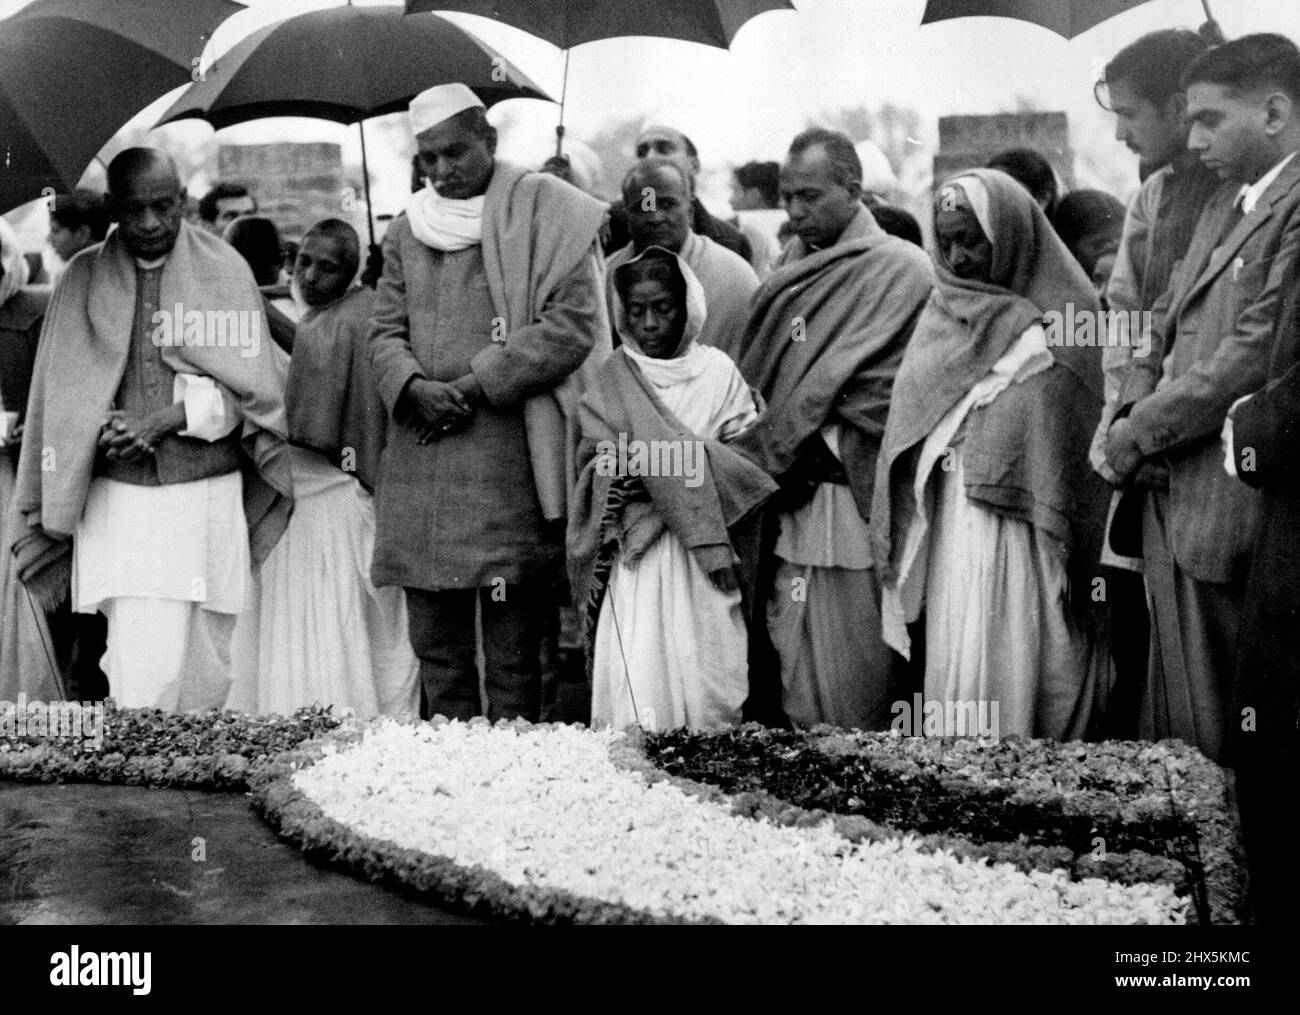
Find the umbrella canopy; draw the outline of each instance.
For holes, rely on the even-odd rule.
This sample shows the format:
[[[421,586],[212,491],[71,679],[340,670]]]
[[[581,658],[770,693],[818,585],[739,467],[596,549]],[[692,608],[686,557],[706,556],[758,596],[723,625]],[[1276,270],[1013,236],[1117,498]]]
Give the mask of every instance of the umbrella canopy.
[[[651,36],[695,42],[728,49],[740,28],[750,19],[769,10],[794,9],[790,0],[421,0],[406,0],[406,9],[410,14],[439,10],[474,14],[511,25],[564,49],[565,58],[556,154],[561,154],[564,134],[564,118],[570,48],[590,42],[624,36]]]
[[[598,3],[590,0],[407,0],[406,7],[411,13],[440,10],[476,14],[511,25],[565,49],[598,40],[626,36],[652,36],[690,41],[728,49],[742,25],[758,14],[775,9],[794,9],[789,0],[602,0]]]
[[[446,20],[430,14],[407,19],[401,6],[336,7],[303,14],[261,29],[236,44],[158,120],[159,125],[185,118],[203,118],[218,128],[270,116],[296,116],[326,119],[346,124],[405,109],[415,94],[438,84],[459,81],[469,86],[488,105],[510,98],[550,98],[534,82],[480,40]]]
[[[1012,18],[1040,25],[1070,39],[1112,17],[1143,4],[1149,0],[929,0],[922,19],[922,24],[970,16],[995,16]],[[1207,0],[1201,0],[1208,20],[1213,20]]]
[[[126,121],[165,92],[191,81],[195,63],[215,28],[243,6],[226,0],[38,0],[0,22],[0,212],[41,196],[44,189],[71,190],[98,151]]]

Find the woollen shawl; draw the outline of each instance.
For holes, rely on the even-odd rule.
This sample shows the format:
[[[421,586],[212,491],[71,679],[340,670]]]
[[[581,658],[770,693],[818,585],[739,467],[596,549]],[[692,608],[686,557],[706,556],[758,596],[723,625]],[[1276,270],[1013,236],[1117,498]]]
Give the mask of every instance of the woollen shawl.
[[[133,334],[137,266],[115,229],[104,242],[74,256],[55,292],[46,317],[36,360],[15,498],[29,528],[39,526],[52,536],[70,536],[81,518],[93,470],[102,423],[111,408],[125,370]],[[243,497],[253,563],[263,561],[286,527],[292,507],[292,482],[287,453],[287,429],[283,398],[284,372],[272,350],[260,293],[248,266],[232,246],[184,222],[161,273],[160,306],[167,310],[181,303],[186,313],[243,314],[260,329],[261,344],[254,356],[236,344],[162,345],[161,358],[173,371],[211,376],[234,402],[242,419]]]
[[[507,340],[488,346],[473,358],[475,372],[490,370],[493,360],[511,355],[509,335],[535,322],[560,284],[588,256],[601,257],[597,236],[609,206],[549,174],[536,173],[497,159],[485,196],[481,251],[493,306],[506,321]],[[598,299],[594,345],[581,366],[553,388],[532,396],[524,403],[524,418],[532,472],[543,514],[549,522],[566,518],[577,473],[576,455],[579,436],[578,405],[582,393],[592,385],[597,370],[613,349],[604,299]]]
[[[1099,313],[1100,303],[1092,285],[1028,192],[1011,177],[996,170],[966,170],[945,181],[944,188],[966,177],[976,177],[987,191],[992,247],[991,283],[958,278],[942,257],[934,257],[938,283],[922,313],[898,372],[878,465],[872,508],[873,556],[886,579],[892,576],[893,524],[898,499],[909,496],[901,469],[894,468],[903,455],[923,441],[946,415],[1030,327],[1052,312]],[[1000,512],[1028,521],[1056,536],[1084,567],[1095,543],[1099,549],[1099,507],[1104,519],[1105,489],[1087,464],[1087,447],[1100,412],[1102,393],[1100,348],[1053,346],[1054,368],[1009,387],[989,405],[970,413],[966,443],[966,495]]]

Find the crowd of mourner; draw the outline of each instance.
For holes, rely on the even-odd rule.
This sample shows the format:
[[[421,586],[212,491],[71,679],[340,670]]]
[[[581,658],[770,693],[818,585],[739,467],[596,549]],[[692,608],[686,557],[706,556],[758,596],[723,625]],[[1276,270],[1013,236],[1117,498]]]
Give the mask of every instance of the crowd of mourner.
[[[193,203],[166,152],[132,147],[110,161],[105,195],[79,190],[53,202],[50,244],[65,264],[45,280],[0,219],[0,396],[3,400],[0,697],[115,698],[119,706],[278,712],[324,703],[367,717],[394,714],[715,729],[743,723],[888,731],[921,703],[941,706],[907,722],[906,734],[1184,740],[1233,772],[1262,912],[1294,884],[1269,784],[1296,774],[1300,571],[1300,49],[1283,36],[1160,30],[1116,52],[1095,91],[1136,159],[1142,186],[1129,207],[1095,189],[1065,193],[1044,155],[1017,148],[937,182],[927,226],[865,187],[852,139],[815,126],[794,137],[782,159],[735,169],[731,221],[710,214],[696,194],[700,153],[679,130],[647,127],[613,206],[587,193],[564,157],[535,170],[501,161],[482,102],[462,84],[434,87],[410,102],[415,177],[409,202],[369,251],[345,220],[323,219],[287,245],[246,188],[224,182]]]

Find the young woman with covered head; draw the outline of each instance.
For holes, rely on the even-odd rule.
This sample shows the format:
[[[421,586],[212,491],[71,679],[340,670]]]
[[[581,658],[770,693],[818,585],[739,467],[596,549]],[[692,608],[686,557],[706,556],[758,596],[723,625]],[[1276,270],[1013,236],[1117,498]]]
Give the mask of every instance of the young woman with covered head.
[[[906,627],[925,616],[925,698],[945,704],[945,735],[961,734],[952,721],[976,702],[997,703],[998,734],[1068,739],[1085,735],[1094,697],[1109,681],[1109,659],[1084,619],[1091,602],[1106,504],[1106,488],[1087,465],[1088,445],[1102,405],[1099,349],[1055,342],[1069,322],[1100,311],[1093,287],[1027,191],[999,170],[973,170],[948,180],[938,191],[935,209],[937,286],[922,314],[897,376],[879,463],[872,516],[875,557],[883,574],[886,639],[901,652],[911,651]],[[1050,348],[1045,321],[1056,323]]]
[[[732,534],[777,487],[767,474],[725,445],[759,418],[753,395],[730,358],[721,350],[696,343],[706,316],[703,289],[685,262],[664,248],[650,247],[614,272],[616,326],[623,343],[602,367],[582,406],[581,472],[568,537],[574,597],[585,620],[593,680],[592,725],[711,728],[739,723],[748,690],[747,634]]]

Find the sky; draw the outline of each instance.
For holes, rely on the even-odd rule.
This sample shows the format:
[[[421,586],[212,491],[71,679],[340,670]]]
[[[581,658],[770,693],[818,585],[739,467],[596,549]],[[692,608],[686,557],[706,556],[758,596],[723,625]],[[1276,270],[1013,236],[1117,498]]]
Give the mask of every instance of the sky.
[[[644,117],[677,125],[696,141],[707,169],[739,164],[752,158],[779,158],[792,136],[819,113],[862,104],[875,108],[886,102],[918,110],[924,121],[916,142],[931,154],[936,146],[939,115],[1012,111],[1024,97],[1041,109],[1067,111],[1076,136],[1086,136],[1099,159],[1127,168],[1133,157],[1111,136],[1110,118],[1093,103],[1091,85],[1098,70],[1119,48],[1146,32],[1166,27],[1195,27],[1204,19],[1200,0],[1151,0],[1069,41],[1039,27],[1009,19],[977,17],[921,26],[925,0],[793,0],[796,10],[764,13],[743,26],[730,51],[689,43],[643,37],[600,41],[576,48],[570,55],[566,120],[570,137],[588,137],[612,119]],[[561,51],[518,30],[468,15],[448,15],[512,61],[554,96],[559,94],[564,61]],[[1293,0],[1209,0],[1229,38],[1256,31],[1279,31],[1300,41],[1300,4]],[[347,162],[359,161],[357,130],[321,121],[277,119],[228,128],[220,140],[244,144],[282,139],[339,141]],[[512,134],[502,151],[517,158],[544,157],[553,136],[557,107],[544,102],[511,103]],[[219,28],[209,50],[216,55],[260,26],[312,9],[335,5],[317,0],[253,0]],[[372,168],[381,181],[402,180],[405,164],[371,140]],[[149,125],[180,94],[179,89],[158,101],[133,122]],[[211,132],[205,124],[187,122],[163,130]],[[21,0],[0,0],[0,16],[23,7]]]

